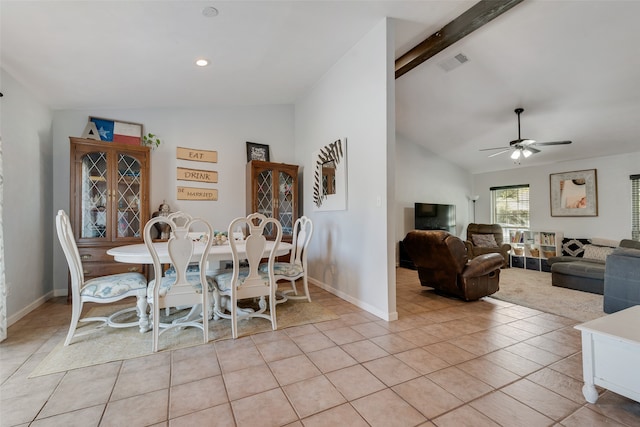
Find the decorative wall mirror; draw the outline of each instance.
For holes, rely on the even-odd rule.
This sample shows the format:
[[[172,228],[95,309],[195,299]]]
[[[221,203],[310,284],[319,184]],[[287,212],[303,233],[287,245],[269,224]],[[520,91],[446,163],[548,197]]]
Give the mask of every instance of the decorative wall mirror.
[[[347,190],[346,181],[347,174],[346,147],[346,138],[341,138],[313,153],[314,170],[313,199],[315,210],[325,211],[346,209],[346,195]]]

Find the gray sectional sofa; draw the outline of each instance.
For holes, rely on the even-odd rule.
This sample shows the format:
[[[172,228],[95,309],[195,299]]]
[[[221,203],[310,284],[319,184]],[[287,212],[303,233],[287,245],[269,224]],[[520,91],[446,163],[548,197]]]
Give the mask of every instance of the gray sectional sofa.
[[[619,311],[635,305],[640,305],[640,242],[634,242],[636,248],[632,248],[627,246],[623,247],[621,241],[621,247],[616,248],[612,254],[607,257],[605,270],[604,283],[604,304],[603,308],[605,313],[611,313]]]
[[[551,265],[552,285],[572,289],[599,294],[604,294],[606,264],[604,260],[600,259],[593,259],[582,257],[564,255],[549,258],[547,262]],[[629,249],[633,251],[640,251],[640,242],[626,239],[621,241],[618,248],[612,250],[614,254],[615,252],[624,249]],[[635,265],[637,275],[640,270],[640,258],[639,256]]]

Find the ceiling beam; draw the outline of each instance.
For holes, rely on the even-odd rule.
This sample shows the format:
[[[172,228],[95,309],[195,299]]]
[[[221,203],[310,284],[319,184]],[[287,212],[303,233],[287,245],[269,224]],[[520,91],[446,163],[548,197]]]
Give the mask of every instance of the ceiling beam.
[[[420,43],[396,60],[395,65],[395,78],[398,78],[464,37],[507,11],[524,0],[481,0],[462,14]]]

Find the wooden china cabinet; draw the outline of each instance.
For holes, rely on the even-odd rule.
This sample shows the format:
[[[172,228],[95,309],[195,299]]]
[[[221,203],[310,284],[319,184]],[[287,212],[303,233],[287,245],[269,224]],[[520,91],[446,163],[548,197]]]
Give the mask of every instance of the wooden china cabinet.
[[[251,160],[246,166],[247,202],[247,213],[259,212],[266,216],[278,219],[282,226],[282,241],[292,242],[293,226],[298,217],[298,165]],[[275,230],[271,226],[265,234],[269,238],[275,238]]]
[[[150,147],[110,143],[87,139],[70,137],[70,216],[74,234],[83,266],[85,280],[105,275],[133,271],[144,273],[144,265],[126,264],[116,262],[105,252],[110,248],[127,244],[143,243],[143,227],[149,219],[149,205]]]

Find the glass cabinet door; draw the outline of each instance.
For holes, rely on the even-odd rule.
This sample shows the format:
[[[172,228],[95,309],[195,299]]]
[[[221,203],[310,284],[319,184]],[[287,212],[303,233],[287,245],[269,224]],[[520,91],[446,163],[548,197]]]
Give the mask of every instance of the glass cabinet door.
[[[140,205],[142,185],[141,178],[141,164],[139,160],[133,156],[121,153],[117,153],[117,165],[116,182],[114,196],[117,207],[117,216],[116,239],[135,237],[137,238],[142,235],[142,225]]]
[[[269,218],[274,216],[273,180],[273,170],[262,170],[257,176],[257,192],[256,196],[257,200],[257,212],[262,214]],[[268,237],[274,234],[272,224],[268,224],[265,229],[265,233]]]
[[[89,152],[81,156],[81,180],[80,235],[81,238],[107,238],[107,214],[109,198],[108,171],[107,152]]]
[[[273,185],[272,170],[263,170],[258,174],[257,179],[257,212],[258,212],[268,217],[273,217]]]
[[[294,203],[293,193],[294,183],[294,177],[284,171],[280,171],[278,183],[279,186],[278,193],[277,218],[281,223],[283,235],[291,235],[293,232],[293,225],[294,221],[293,217]]]

